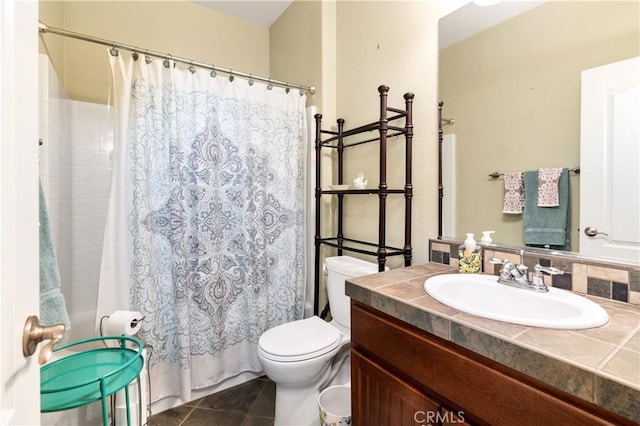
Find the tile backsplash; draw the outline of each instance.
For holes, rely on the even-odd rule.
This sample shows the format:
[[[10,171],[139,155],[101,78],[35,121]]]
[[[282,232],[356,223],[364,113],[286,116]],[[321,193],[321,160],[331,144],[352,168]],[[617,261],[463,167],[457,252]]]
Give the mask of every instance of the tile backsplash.
[[[552,266],[563,271],[563,275],[545,276],[544,278],[547,285],[589,295],[640,305],[640,267],[586,258],[572,253],[560,254],[554,254],[533,250],[524,250],[524,263],[531,271],[537,263],[543,266]],[[429,261],[438,263],[457,266],[458,258],[458,248],[463,241],[445,239],[437,240],[429,239]],[[501,265],[492,263],[486,260],[492,258],[507,259],[516,263],[520,263],[520,250],[515,248],[496,245],[483,247],[483,273],[498,275]]]

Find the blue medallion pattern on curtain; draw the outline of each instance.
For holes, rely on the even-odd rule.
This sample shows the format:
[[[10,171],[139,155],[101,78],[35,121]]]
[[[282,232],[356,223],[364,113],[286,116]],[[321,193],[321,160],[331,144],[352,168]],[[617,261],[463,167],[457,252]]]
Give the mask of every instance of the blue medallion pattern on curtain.
[[[166,362],[190,369],[192,356],[211,355],[211,362],[226,349],[241,342],[249,342],[256,348],[259,336],[271,326],[302,318],[304,301],[304,131],[304,111],[285,111],[262,102],[224,96],[204,90],[182,91],[171,85],[153,85],[138,77],[132,85],[128,152],[133,203],[128,222],[133,242],[130,291],[132,307],[146,315],[140,338],[153,346],[152,364]]]

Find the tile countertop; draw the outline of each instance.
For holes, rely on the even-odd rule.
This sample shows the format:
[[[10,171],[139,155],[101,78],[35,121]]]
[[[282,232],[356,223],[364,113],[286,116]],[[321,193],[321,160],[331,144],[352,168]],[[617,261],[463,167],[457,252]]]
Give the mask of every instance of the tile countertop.
[[[447,265],[428,263],[350,279],[346,282],[346,294],[352,298],[419,328],[535,378],[562,390],[640,423],[640,306],[588,296],[606,310],[610,318],[608,323],[598,328],[582,330],[561,330],[522,326],[483,318],[461,312],[437,301],[427,294],[422,285],[428,277],[444,273],[457,273],[457,269]]]

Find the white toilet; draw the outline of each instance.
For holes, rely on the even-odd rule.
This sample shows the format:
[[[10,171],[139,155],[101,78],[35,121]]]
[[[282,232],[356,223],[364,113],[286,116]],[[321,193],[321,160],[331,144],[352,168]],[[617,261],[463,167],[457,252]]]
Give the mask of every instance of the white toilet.
[[[318,393],[329,385],[349,383],[350,379],[349,345],[350,339],[350,298],[345,295],[345,279],[379,272],[377,264],[346,256],[325,258],[325,270],[328,296],[333,319],[329,323],[316,316],[280,325],[266,331],[259,339],[258,356],[265,373],[276,385],[276,399],[275,426],[302,426],[318,424]]]

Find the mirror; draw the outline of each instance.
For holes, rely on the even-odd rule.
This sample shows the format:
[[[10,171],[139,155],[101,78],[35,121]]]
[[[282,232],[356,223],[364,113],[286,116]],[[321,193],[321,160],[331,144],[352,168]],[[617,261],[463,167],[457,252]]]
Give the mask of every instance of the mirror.
[[[448,216],[454,221],[444,226],[443,236],[462,240],[466,232],[474,232],[479,240],[481,231],[495,231],[493,242],[514,246],[524,245],[522,214],[503,214],[504,179],[488,177],[493,172],[499,173],[532,170],[544,167],[566,167],[570,169],[580,166],[580,110],[581,71],[637,56],[640,50],[639,9],[637,1],[591,2],[583,1],[569,2],[548,1],[544,2],[506,2],[484,8],[471,3],[440,19],[441,41],[456,33],[455,26],[469,27],[485,16],[499,16],[503,8],[526,3],[530,7],[507,20],[440,49],[439,98],[444,102],[442,118],[454,120],[453,124],[443,123],[443,150],[450,149],[446,144],[455,138],[455,153],[452,161],[454,185],[447,187],[446,175],[443,192],[452,202],[455,214]],[[571,195],[571,249],[579,253],[580,193],[580,174],[571,173],[569,178]],[[444,201],[445,216],[450,205]]]

